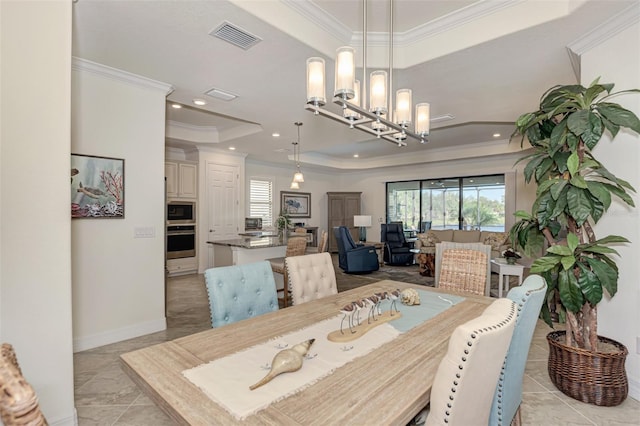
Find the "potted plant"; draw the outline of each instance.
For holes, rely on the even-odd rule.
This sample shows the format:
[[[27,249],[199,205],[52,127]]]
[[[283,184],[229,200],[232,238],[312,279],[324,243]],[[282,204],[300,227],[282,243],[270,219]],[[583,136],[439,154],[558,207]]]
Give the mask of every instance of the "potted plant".
[[[552,380],[559,389],[575,399],[599,405],[617,405],[627,397],[628,385],[624,363],[628,351],[622,344],[597,335],[597,306],[605,294],[612,298],[617,292],[618,270],[613,255],[619,255],[610,245],[629,242],[625,237],[612,235],[597,239],[593,227],[606,212],[615,197],[631,206],[635,206],[629,192],[634,190],[628,182],[617,177],[595,158],[592,152],[606,131],[614,138],[622,127],[640,134],[640,122],[634,113],[608,100],[614,95],[627,92],[640,92],[636,89],[612,93],[613,84],[599,84],[598,79],[586,88],[580,85],[555,86],[542,96],[539,110],[524,114],[517,119],[515,134],[527,139],[535,151],[518,161],[527,160],[523,175],[527,184],[533,179],[538,186],[531,213],[519,210],[515,215],[519,220],[510,231],[511,240],[528,256],[535,257],[546,247],[544,255],[533,262],[530,272],[541,274],[548,282],[548,302],[555,304],[559,299],[560,317],[566,321],[566,331],[555,331],[546,336],[550,346],[549,371]],[[551,325],[549,306],[544,303],[541,315]],[[607,377],[594,377],[600,374]]]
[[[517,259],[521,259],[521,255],[513,249],[514,248],[509,247],[501,253],[502,257],[506,260],[508,264],[513,265],[516,263]]]
[[[288,213],[286,210],[282,210],[276,220],[276,226],[278,230],[278,234],[280,239],[286,236],[288,231],[291,226],[291,221]]]

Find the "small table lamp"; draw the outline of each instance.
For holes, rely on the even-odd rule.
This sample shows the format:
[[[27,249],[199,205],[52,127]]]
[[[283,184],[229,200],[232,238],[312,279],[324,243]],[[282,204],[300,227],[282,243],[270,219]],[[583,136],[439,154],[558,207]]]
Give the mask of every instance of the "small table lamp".
[[[367,215],[354,215],[354,226],[360,227],[359,236],[359,241],[366,242],[366,227],[370,227],[372,223],[371,216]]]

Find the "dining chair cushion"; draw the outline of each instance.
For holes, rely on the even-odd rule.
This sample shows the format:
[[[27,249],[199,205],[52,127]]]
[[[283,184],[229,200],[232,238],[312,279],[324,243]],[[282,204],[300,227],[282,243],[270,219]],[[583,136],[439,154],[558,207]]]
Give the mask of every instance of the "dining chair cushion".
[[[337,285],[335,273],[331,256],[329,253],[320,253],[286,258],[285,261],[289,282],[289,286],[292,296],[293,305],[297,305],[303,303],[335,294],[337,294]]]
[[[503,298],[495,301],[485,309],[482,315],[457,327],[450,338],[447,351],[438,368],[431,392],[430,407],[426,425],[487,425],[494,391],[496,387],[504,358],[510,343],[516,320],[516,304],[509,299]]]
[[[545,299],[547,285],[544,279],[538,275],[530,275],[520,286],[512,288],[506,297],[517,304],[517,317],[513,336],[507,353],[499,380],[499,385],[494,395],[489,424],[494,425],[509,425],[515,417],[522,400],[522,384],[526,363],[533,334],[542,304]]]
[[[210,306],[212,327],[218,327],[270,312],[278,310],[278,304],[275,283],[270,263],[265,261],[250,264],[212,268],[205,271],[205,278]]]

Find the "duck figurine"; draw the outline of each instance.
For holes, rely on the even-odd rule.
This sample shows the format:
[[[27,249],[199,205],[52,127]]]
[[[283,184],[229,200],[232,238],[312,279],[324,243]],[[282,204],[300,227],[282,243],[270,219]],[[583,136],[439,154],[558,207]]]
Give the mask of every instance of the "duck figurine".
[[[248,389],[253,390],[267,383],[277,376],[284,373],[298,371],[302,366],[304,358],[315,339],[310,339],[300,343],[288,349],[285,349],[277,353],[274,357],[271,364],[271,368],[268,374],[262,379]]]

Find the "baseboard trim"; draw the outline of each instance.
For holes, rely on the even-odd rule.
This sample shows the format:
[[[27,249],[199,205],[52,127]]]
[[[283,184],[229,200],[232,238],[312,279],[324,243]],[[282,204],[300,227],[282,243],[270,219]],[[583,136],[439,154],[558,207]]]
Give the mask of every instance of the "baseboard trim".
[[[113,343],[160,331],[167,330],[166,317],[158,320],[150,321],[108,331],[86,337],[74,338],[73,343],[73,353],[78,352]]]
[[[54,420],[48,419],[50,421],[49,425],[52,426],[78,426],[77,410],[74,406],[73,415],[71,416],[66,417],[59,419]]]

